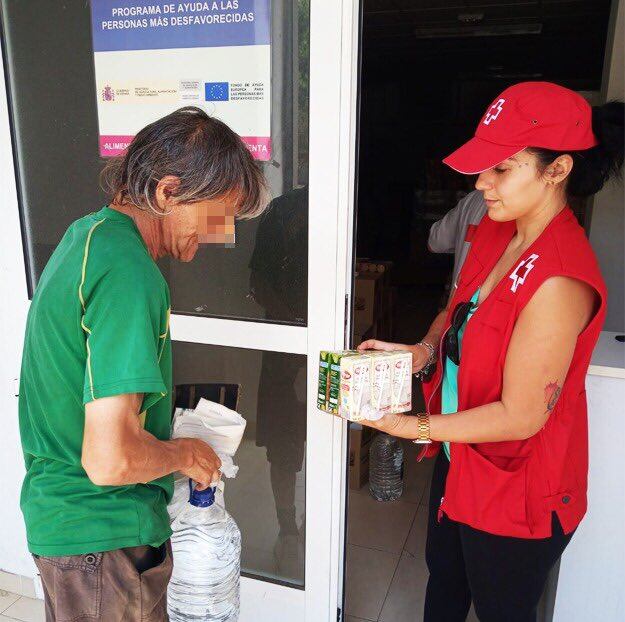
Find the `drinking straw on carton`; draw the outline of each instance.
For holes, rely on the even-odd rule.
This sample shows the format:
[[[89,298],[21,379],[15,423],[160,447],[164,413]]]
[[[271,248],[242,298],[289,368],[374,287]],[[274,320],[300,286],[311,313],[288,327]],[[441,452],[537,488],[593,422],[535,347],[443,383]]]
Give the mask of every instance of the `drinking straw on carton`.
[[[391,409],[394,410],[399,407],[404,386],[407,374],[407,366],[402,364],[401,368],[401,372],[399,383],[399,387],[396,394],[393,390],[394,383],[391,384],[391,401],[392,405]]]
[[[387,365],[383,365],[382,376],[380,382],[380,388],[377,402],[376,407],[377,411],[381,409],[382,401],[384,393],[384,386],[386,381],[387,375],[389,382],[389,390],[393,389],[390,385],[391,380],[390,377],[390,361]]]

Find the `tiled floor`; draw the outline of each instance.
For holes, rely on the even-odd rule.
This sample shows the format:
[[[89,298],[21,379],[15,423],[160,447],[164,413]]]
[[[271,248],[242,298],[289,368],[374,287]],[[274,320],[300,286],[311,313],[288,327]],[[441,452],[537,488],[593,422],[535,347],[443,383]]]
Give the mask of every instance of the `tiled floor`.
[[[0,590],[0,622],[7,621],[36,622],[44,622],[45,618],[43,601],[11,593],[4,590]]]
[[[350,491],[348,517],[348,548],[346,568],[346,622],[421,622],[428,573],[425,561],[425,540],[427,524],[429,485],[433,461],[416,462],[416,449],[413,443],[405,443],[405,484],[403,497],[395,502],[379,503],[370,496],[367,485],[357,491]],[[466,622],[478,622],[472,611]]]

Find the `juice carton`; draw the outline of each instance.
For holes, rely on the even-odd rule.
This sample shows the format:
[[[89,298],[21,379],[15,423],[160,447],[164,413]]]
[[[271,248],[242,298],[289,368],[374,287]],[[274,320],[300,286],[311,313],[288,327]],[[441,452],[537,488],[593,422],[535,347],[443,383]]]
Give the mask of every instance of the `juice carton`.
[[[412,353],[404,351],[385,352],[379,351],[370,351],[363,353],[348,350],[335,352],[321,351],[319,366],[318,408],[351,421],[359,421],[378,418],[389,412],[409,412],[412,407]]]
[[[373,409],[383,413],[391,412],[391,391],[393,364],[392,366],[393,354],[388,352],[381,352],[377,351],[370,353],[372,359],[371,366],[371,393],[370,404]]]
[[[350,421],[359,421],[364,418],[362,411],[365,405],[369,404],[371,389],[370,379],[371,369],[371,356],[360,354],[356,356],[345,357],[341,360],[340,367],[341,371],[340,404],[339,413],[341,417]]]
[[[411,393],[412,385],[412,353],[405,351],[396,351],[391,353],[392,376],[391,391],[391,412],[409,412],[412,408],[412,397]]]
[[[319,369],[318,390],[318,400],[317,405],[320,410],[328,411],[329,392],[330,384],[329,378],[330,370],[330,353],[326,351],[320,351]]]
[[[347,357],[357,356],[358,352],[346,350],[347,351],[330,352],[329,396],[327,411],[333,414],[339,414],[341,382],[341,361]]]

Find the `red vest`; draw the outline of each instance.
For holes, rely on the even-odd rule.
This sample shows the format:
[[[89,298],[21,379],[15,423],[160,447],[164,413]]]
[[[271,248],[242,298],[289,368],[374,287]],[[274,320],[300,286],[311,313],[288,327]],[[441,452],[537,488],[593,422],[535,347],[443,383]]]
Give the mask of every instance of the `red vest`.
[[[509,342],[518,316],[540,285],[548,278],[560,275],[585,281],[597,291],[601,301],[599,310],[579,337],[559,399],[546,424],[537,434],[526,440],[469,444],[450,443],[451,461],[440,511],[454,520],[493,534],[525,538],[543,538],[551,536],[551,512],[556,511],[565,533],[571,532],[584,516],[587,505],[588,442],[585,379],[591,356],[605,318],[606,290],[595,256],[585,235],[569,208],[565,208],[549,225],[479,307],[465,328],[458,379],[458,409],[463,410],[501,400],[504,364]],[[496,223],[486,216],[476,230],[471,249],[458,279],[457,289],[450,305],[452,311],[459,302],[469,300],[491,271],[515,233],[516,223]],[[436,372],[423,386],[428,413],[441,413],[440,391],[442,366],[439,362]],[[425,455],[436,455],[441,443],[434,443],[426,448]],[[445,329],[449,328],[451,312],[447,317]]]

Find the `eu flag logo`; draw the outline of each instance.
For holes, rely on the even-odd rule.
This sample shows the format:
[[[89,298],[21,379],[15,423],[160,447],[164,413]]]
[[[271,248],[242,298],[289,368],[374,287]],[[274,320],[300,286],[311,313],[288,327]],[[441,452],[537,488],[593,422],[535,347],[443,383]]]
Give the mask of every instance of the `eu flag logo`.
[[[213,82],[211,83],[205,83],[205,101],[229,101],[229,82]]]

